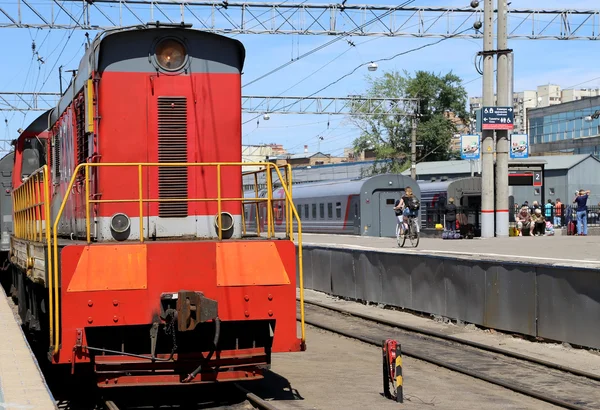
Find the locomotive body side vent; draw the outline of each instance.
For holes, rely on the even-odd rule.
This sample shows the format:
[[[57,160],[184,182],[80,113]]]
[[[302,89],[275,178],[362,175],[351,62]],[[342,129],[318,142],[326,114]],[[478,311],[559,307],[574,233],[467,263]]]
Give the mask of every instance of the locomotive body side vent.
[[[187,163],[187,101],[185,97],[158,97],[158,163]],[[188,198],[188,167],[162,167],[158,166],[159,199]],[[183,202],[159,202],[159,217],[188,217],[188,201]]]

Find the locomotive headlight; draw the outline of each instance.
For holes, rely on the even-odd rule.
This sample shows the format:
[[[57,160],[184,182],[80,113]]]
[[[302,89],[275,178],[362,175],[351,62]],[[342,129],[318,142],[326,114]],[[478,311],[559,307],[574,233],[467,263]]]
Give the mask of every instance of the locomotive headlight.
[[[161,41],[157,44],[155,52],[156,56],[156,60],[160,67],[166,70],[173,71],[180,69],[185,64],[186,51],[185,46],[180,42],[172,38],[168,38]]]
[[[129,236],[130,230],[130,218],[126,215],[122,213],[118,213],[112,216],[110,226],[112,236],[117,240],[120,241],[126,240]]]

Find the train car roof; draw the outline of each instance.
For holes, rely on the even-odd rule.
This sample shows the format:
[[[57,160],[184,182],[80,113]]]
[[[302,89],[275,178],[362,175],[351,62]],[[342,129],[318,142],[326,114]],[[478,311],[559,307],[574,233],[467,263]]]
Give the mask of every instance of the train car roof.
[[[451,184],[463,184],[468,181],[473,180],[481,179],[481,177],[464,177],[460,178],[455,178],[444,181],[417,181],[422,193],[442,191],[447,191]]]
[[[369,194],[377,190],[402,190],[405,186],[409,185],[420,192],[418,185],[409,177],[404,176],[400,174],[383,174],[357,179],[349,179],[322,181],[311,183],[304,183],[293,185],[292,193],[293,199],[312,198],[338,196],[359,195],[364,189]]]
[[[20,134],[18,138],[24,137],[28,137],[40,134],[48,129],[49,122],[48,122],[50,114],[52,109],[46,111],[37,117],[34,121],[30,123],[24,131]]]
[[[0,171],[8,170],[12,170],[14,160],[14,156],[15,152],[11,151],[5,155],[1,158],[0,159]]]
[[[215,42],[212,47],[203,47],[204,52],[218,55],[220,52],[219,42],[228,42],[235,45],[238,49],[240,60],[238,64],[239,73],[242,71],[245,59],[245,49],[242,43],[235,39],[217,34],[195,29],[191,30],[191,25],[185,25],[148,23],[144,25],[139,25],[116,28],[103,31],[96,36],[92,42],[86,49],[84,55],[81,60],[75,77],[59,100],[58,106],[51,110],[50,124],[54,124],[70,104],[74,96],[84,87],[85,83],[90,77],[93,72],[102,71],[102,63],[101,44],[109,38],[127,35],[136,31],[141,32],[164,30],[169,30],[174,31],[179,30],[199,36],[207,37]],[[148,50],[132,47],[128,47],[128,55],[118,55],[117,57],[123,59],[133,59],[137,54],[144,53],[148,57]],[[122,39],[116,39],[122,42]]]
[[[419,181],[418,184],[420,188],[422,193],[426,192],[439,191],[446,191],[450,183],[454,181],[455,180],[449,180],[445,181],[437,181],[433,182],[425,181]]]
[[[293,185],[292,194],[293,198],[296,199],[317,197],[338,196],[351,195],[360,193],[362,187],[366,180],[367,179],[362,179],[358,180],[354,179],[355,180],[337,180],[314,183],[309,183]]]

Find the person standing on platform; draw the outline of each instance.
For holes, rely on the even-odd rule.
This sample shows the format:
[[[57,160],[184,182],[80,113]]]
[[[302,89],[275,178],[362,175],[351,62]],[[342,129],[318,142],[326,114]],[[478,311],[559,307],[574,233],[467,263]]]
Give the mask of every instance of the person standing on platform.
[[[454,202],[454,198],[449,198],[448,203],[445,207],[444,214],[445,212],[445,220],[446,230],[447,230],[453,233],[456,231],[456,218],[457,208]]]
[[[577,216],[577,227],[578,235],[583,236],[587,236],[587,201],[591,190],[584,191],[583,189],[580,189],[577,196],[574,198],[573,203],[577,204],[576,214]]]
[[[552,219],[552,212],[554,207],[551,199],[548,199],[548,200],[544,207],[544,214],[545,218],[547,221],[551,221]]]
[[[561,222],[562,216],[562,208],[563,204],[561,203],[560,198],[557,198],[554,208],[554,225],[555,227],[559,227],[563,224]]]

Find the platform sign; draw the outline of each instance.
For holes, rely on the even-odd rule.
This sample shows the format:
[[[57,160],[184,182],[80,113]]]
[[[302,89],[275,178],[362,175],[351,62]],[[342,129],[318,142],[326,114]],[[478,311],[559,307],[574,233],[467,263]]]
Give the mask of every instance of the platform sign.
[[[461,158],[468,160],[474,160],[479,159],[480,155],[480,139],[479,135],[461,135]]]
[[[528,158],[528,134],[511,134],[510,139],[510,158]]]
[[[483,107],[482,112],[482,130],[512,130],[514,127],[514,113],[512,107]]]
[[[533,173],[533,186],[537,186],[539,187],[543,186],[543,176],[541,171],[537,171]]]

